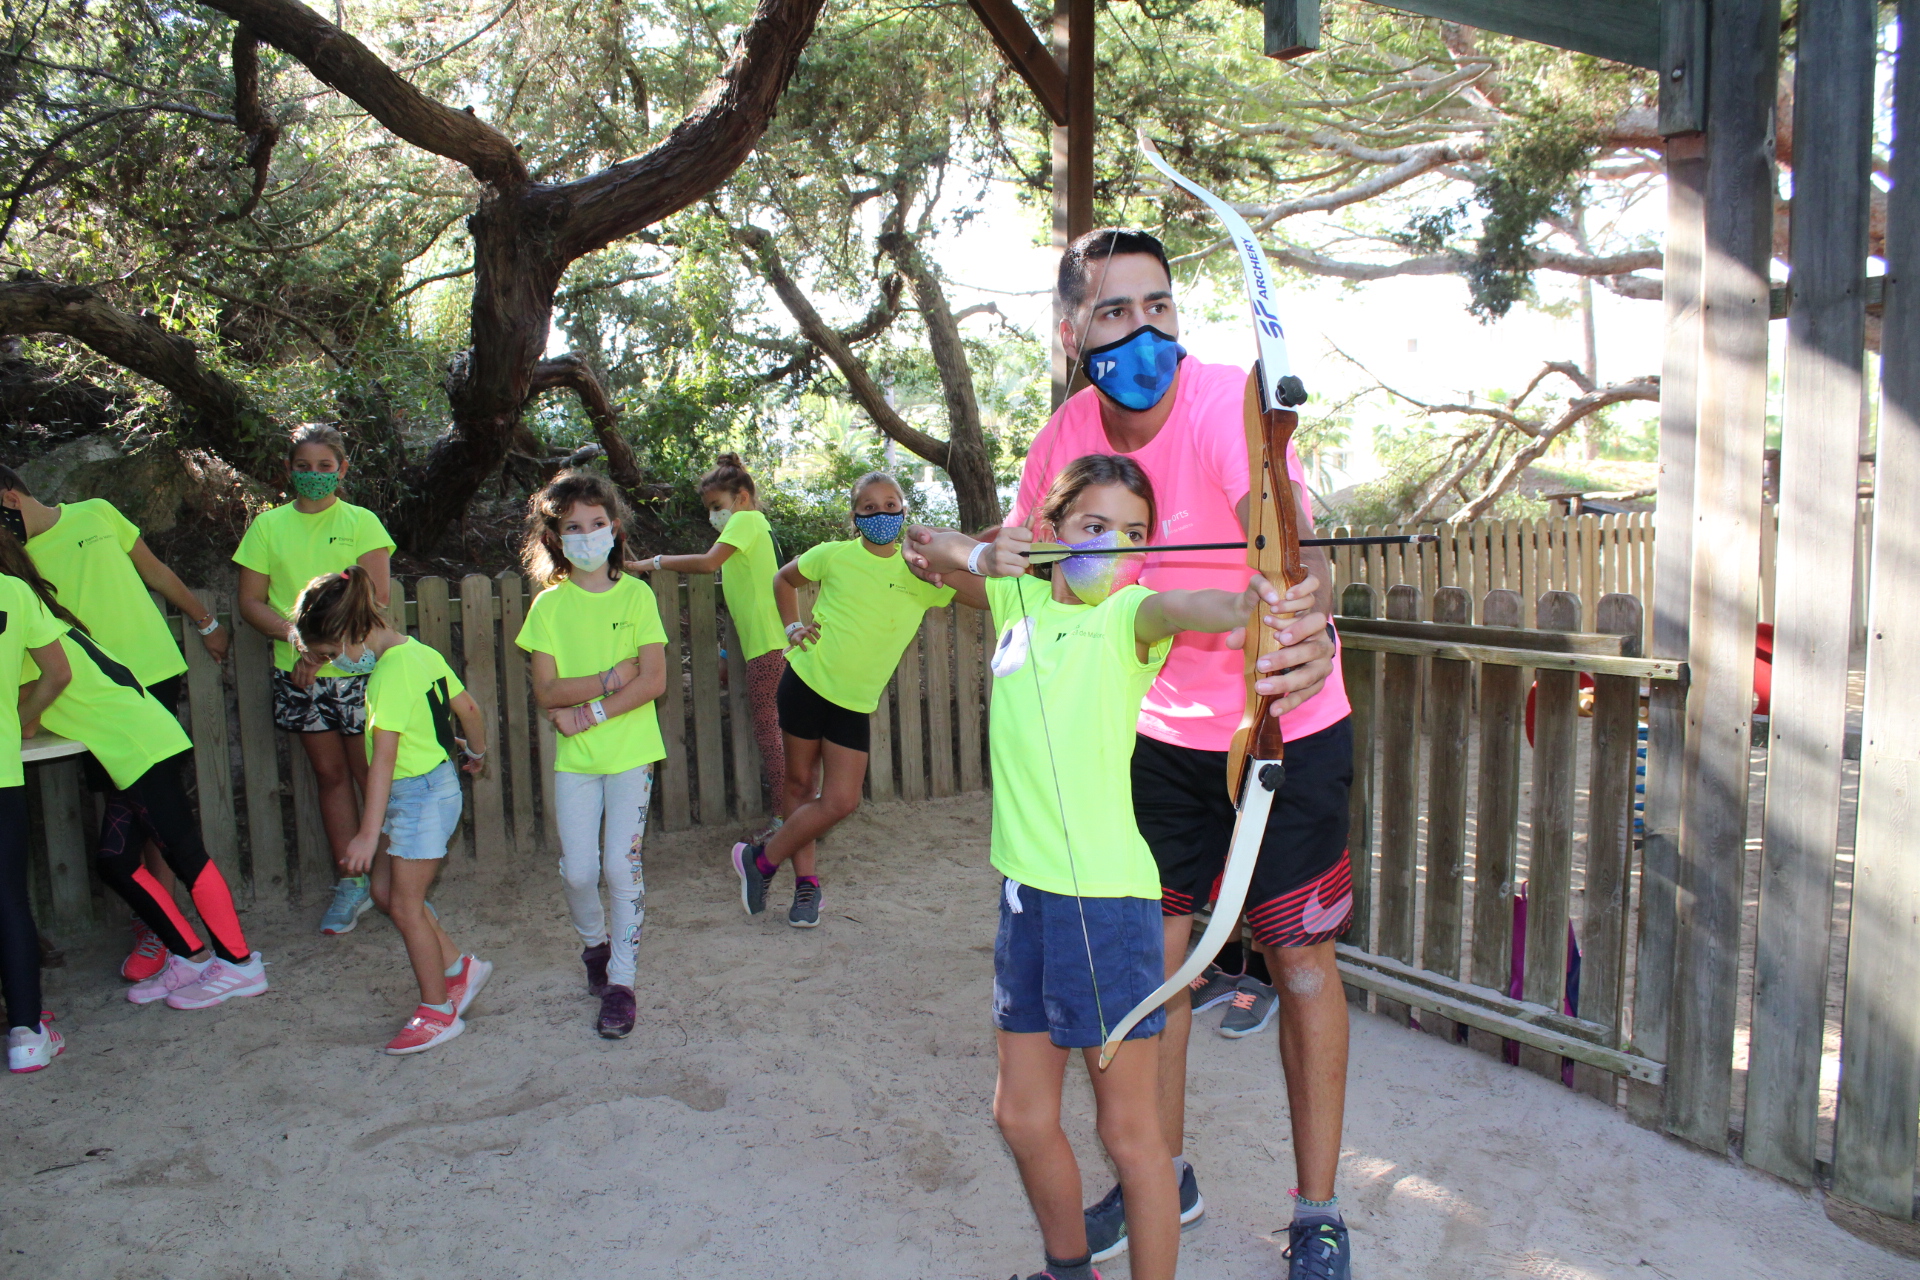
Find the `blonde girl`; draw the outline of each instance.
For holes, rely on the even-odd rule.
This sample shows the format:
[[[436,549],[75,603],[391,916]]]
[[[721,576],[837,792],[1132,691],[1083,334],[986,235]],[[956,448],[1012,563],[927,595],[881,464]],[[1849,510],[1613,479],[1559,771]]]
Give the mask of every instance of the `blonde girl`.
[[[623,1039],[635,1027],[637,947],[644,922],[643,842],[650,803],[653,764],[665,756],[655,705],[666,683],[665,634],[651,587],[620,567],[627,561],[626,507],[614,485],[596,473],[575,470],[559,476],[530,500],[522,560],[542,589],[532,603],[516,643],[530,653],[535,697],[559,734],[554,762],[554,798],[566,902],[581,943],[588,992],[601,1000],[595,1028],[604,1039]],[[602,907],[599,885],[605,878],[612,918]]]
[[[907,514],[904,493],[893,476],[874,471],[854,483],[849,512],[858,537],[817,545],[783,567],[774,580],[774,595],[792,651],[776,693],[784,743],[787,821],[763,843],[741,842],[732,847],[731,866],[741,882],[742,903],[750,915],[764,912],[767,887],[782,862],[793,860],[796,883],[787,923],[804,929],[818,926],[821,896],[813,842],[858,809],[869,752],[869,718],[927,609],[946,605],[954,591],[915,578],[899,551]],[[811,624],[799,621],[798,591],[807,581],[821,584]]]
[[[738,638],[738,659],[744,664],[754,735],[761,757],[766,804],[778,818],[784,818],[784,754],[776,701],[777,689],[787,666],[781,616],[774,598],[773,579],[779,564],[769,522],[757,503],[757,485],[737,453],[723,453],[698,483],[699,495],[719,536],[707,552],[697,555],[657,555],[641,558],[636,567],[644,571],[664,570],[682,573],[722,573],[722,592]]]
[[[377,516],[338,497],[337,488],[349,470],[345,438],[333,427],[310,423],[291,434],[288,451],[288,485],[293,501],[266,511],[252,522],[232,558],[239,566],[239,610],[243,620],[274,642],[273,713],[276,726],[296,736],[314,772],[321,814],[338,878],[319,930],[328,936],[347,933],[372,904],[367,878],[345,870],[345,851],[361,819],[354,789],[367,787],[367,755],[364,747],[366,679],[297,651],[292,640],[295,597],[315,578],[358,564],[367,574],[377,601],[383,608],[388,597],[392,541]]]
[[[457,950],[425,899],[463,814],[459,771],[480,774],[486,758],[485,722],[477,705],[438,651],[393,629],[377,600],[375,575],[359,564],[312,579],[293,606],[293,636],[304,661],[365,678],[367,772],[363,816],[341,859],[348,874],[369,877],[371,901],[392,919],[402,938],[421,993],[418,1007],[384,1051],[398,1056],[426,1051],[463,1033],[462,1015],[490,978],[492,964]]]

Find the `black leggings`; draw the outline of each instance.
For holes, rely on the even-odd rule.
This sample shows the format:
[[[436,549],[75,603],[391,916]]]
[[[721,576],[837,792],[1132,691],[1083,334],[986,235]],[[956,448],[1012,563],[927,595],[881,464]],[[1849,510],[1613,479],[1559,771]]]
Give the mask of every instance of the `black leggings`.
[[[188,889],[216,955],[233,964],[245,963],[250,955],[228,887],[221,872],[205,853],[198,826],[181,783],[181,770],[189,751],[157,763],[131,785],[108,795],[102,819],[97,861],[101,878],[176,955],[191,956],[204,946],[171,897],[142,865],[141,850],[147,838],[155,843],[170,868]]]
[[[25,785],[0,788],[0,986],[3,990],[8,1027],[38,1027],[42,1011],[42,1000],[38,932],[31,911],[28,886],[28,808]]]

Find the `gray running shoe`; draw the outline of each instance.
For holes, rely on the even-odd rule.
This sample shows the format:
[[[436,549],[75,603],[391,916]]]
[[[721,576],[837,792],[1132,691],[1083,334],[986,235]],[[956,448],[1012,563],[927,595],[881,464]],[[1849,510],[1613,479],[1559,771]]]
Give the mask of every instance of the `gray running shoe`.
[[[1348,1229],[1345,1224],[1321,1220],[1307,1223],[1292,1223],[1289,1228],[1289,1245],[1284,1254],[1289,1261],[1288,1280],[1351,1280],[1351,1259]]]
[[[768,878],[758,870],[755,859],[761,851],[761,846],[743,842],[734,844],[731,856],[731,864],[741,881],[741,899],[745,910],[751,915],[764,913]]]
[[[1210,964],[1190,984],[1192,1012],[1198,1013],[1211,1008],[1232,998],[1236,990],[1237,975],[1227,974],[1216,964]]]
[[[797,928],[813,928],[818,926],[821,891],[817,885],[798,884],[795,889],[794,896],[788,915],[788,925]]]
[[[1230,1004],[1219,1028],[1219,1034],[1228,1038],[1241,1038],[1263,1030],[1272,1022],[1277,1010],[1277,994],[1272,987],[1249,976],[1238,979]]]
[[[1116,1184],[1101,1201],[1083,1211],[1089,1248],[1093,1262],[1107,1261],[1127,1250],[1128,1245],[1122,1186]],[[1193,1167],[1189,1164],[1185,1167],[1180,1183],[1180,1222],[1183,1232],[1196,1227],[1204,1218],[1206,1210]]]

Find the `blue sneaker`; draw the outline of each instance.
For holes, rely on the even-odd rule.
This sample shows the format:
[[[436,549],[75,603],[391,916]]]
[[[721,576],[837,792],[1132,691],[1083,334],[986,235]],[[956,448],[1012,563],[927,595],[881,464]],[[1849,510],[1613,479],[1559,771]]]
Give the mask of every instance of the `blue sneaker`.
[[[373,905],[367,876],[344,877],[336,882],[332,901],[320,925],[320,933],[329,936],[342,935],[354,929],[360,916],[366,913]]]
[[[1348,1227],[1342,1222],[1318,1220],[1305,1223],[1294,1223],[1289,1226],[1289,1245],[1284,1255],[1291,1261],[1287,1280],[1351,1280],[1351,1262]]]
[[[1083,1211],[1090,1254],[1095,1263],[1109,1260],[1127,1250],[1127,1235],[1122,1186],[1116,1185],[1101,1201]],[[1196,1227],[1205,1216],[1205,1207],[1192,1166],[1188,1164],[1183,1173],[1180,1184],[1180,1222],[1183,1231]]]
[[[756,858],[762,851],[762,846],[744,842],[734,844],[731,855],[731,865],[741,882],[741,899],[743,907],[750,916],[764,913],[768,879],[757,869]]]

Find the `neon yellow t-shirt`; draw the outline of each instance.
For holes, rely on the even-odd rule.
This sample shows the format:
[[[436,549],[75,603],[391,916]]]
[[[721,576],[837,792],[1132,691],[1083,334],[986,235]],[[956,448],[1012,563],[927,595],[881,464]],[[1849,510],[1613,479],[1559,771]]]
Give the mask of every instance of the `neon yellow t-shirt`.
[[[1161,898],[1158,868],[1135,823],[1129,776],[1141,703],[1171,648],[1171,636],[1151,648],[1146,663],[1139,661],[1134,621],[1141,604],[1153,594],[1139,585],[1124,588],[1096,607],[1054,602],[1046,582],[1030,577],[988,579],[985,584],[1002,651],[1020,644],[1032,618],[1025,662],[992,682],[990,728],[993,821],[990,846],[992,866],[1010,879],[1052,893],[1083,897]]]
[[[59,603],[77,616],[98,644],[119,658],[147,687],[187,670],[187,662],[161,611],[155,605],[129,554],[141,535],[137,527],[104,498],[61,504],[56,523],[29,540],[25,547],[40,573],[55,587]]]
[[[268,604],[283,617],[290,619],[299,594],[315,576],[343,571],[370,550],[393,550],[395,544],[374,513],[339,499],[321,511],[310,515],[300,512],[292,502],[265,511],[250,524],[232,558],[235,563],[268,576]],[[290,643],[274,642],[275,664],[282,671],[292,671],[297,657]],[[323,678],[346,675],[330,663],[316,673]]]
[[[769,522],[763,513],[754,509],[733,512],[720,534],[717,542],[737,548],[721,568],[722,592],[738,633],[742,659],[748,661],[785,646],[784,631],[773,596],[772,580],[778,569]]]
[[[912,575],[898,550],[884,558],[868,552],[860,539],[815,545],[797,559],[801,575],[822,585],[812,614],[821,634],[811,646],[788,655],[792,670],[816,693],[839,707],[871,714],[927,609],[946,605],[955,594],[950,587],[935,587]]]
[[[386,650],[378,659],[366,687],[367,729],[366,746],[371,760],[375,742],[374,731],[390,731],[400,735],[394,780],[418,776],[430,772],[456,754],[456,720],[449,704],[465,687],[435,648],[411,638]]]
[[[67,631],[67,625],[50,614],[30,587],[22,579],[0,574],[0,787],[24,786],[24,772],[21,756],[21,732],[18,714],[20,684],[31,678],[24,673],[34,666],[25,651],[51,645]]]
[[[539,593],[532,602],[516,642],[520,649],[552,655],[559,679],[597,675],[625,660],[636,657],[643,645],[665,644],[666,638],[652,588],[634,575],[624,573],[605,592],[590,592],[565,579]],[[663,759],[665,752],[655,703],[649,702],[572,736],[557,735],[555,771],[600,775],[620,773]]]
[[[50,731],[84,743],[112,779],[115,788],[125,789],[158,763],[192,747],[175,714],[150,695],[131,671],[83,631],[68,628],[60,640],[72,671],[72,681],[42,716],[41,724]],[[38,667],[29,656],[23,663],[23,680],[38,678]]]

